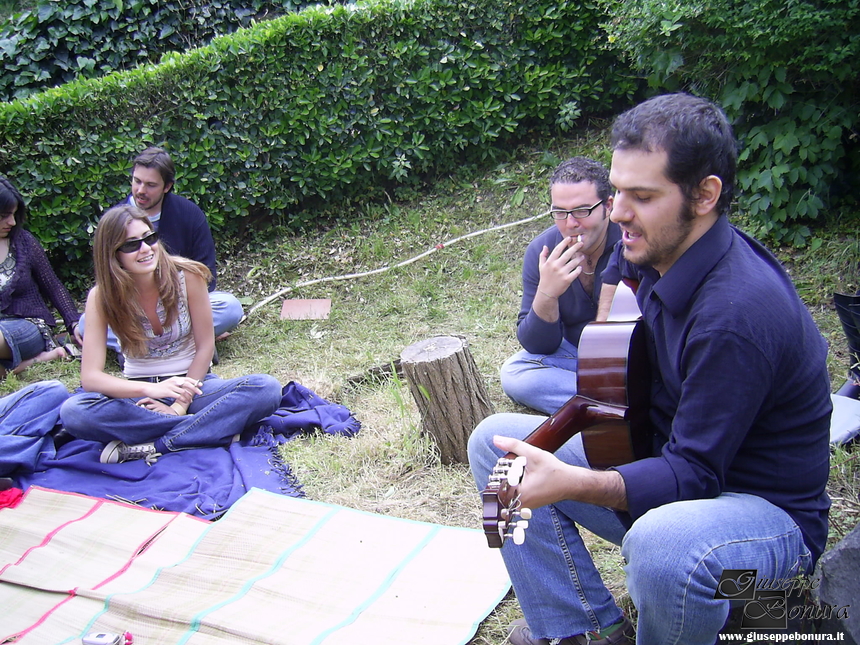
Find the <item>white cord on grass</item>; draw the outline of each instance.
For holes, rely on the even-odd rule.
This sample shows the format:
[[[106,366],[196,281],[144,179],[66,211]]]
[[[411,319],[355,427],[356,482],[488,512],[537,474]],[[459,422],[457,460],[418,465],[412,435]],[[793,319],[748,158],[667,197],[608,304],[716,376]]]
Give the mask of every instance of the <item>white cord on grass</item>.
[[[485,233],[524,224],[548,215],[549,211],[513,222],[507,223],[472,232],[437,245],[420,254],[396,264],[383,267],[368,271],[315,279],[303,282],[284,288],[253,305],[246,315],[251,316],[255,311],[294,289],[320,283],[360,278],[384,272],[392,269],[404,267],[421,259],[439,250],[456,243]]]

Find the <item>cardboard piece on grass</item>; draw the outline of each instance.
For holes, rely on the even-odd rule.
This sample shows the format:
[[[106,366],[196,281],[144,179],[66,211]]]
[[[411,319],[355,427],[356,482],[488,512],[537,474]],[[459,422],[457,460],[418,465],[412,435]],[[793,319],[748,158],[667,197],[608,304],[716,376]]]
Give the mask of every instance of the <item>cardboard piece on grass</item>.
[[[315,319],[319,320],[328,318],[331,307],[331,299],[288,299],[283,302],[281,313],[281,319],[291,319],[295,320],[310,319]]]

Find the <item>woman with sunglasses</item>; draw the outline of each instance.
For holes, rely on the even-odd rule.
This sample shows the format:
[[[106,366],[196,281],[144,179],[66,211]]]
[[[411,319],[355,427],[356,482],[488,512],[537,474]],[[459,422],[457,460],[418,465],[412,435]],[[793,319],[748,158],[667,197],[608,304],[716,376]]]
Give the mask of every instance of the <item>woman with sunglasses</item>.
[[[81,369],[82,393],[72,396],[61,408],[61,420],[66,430],[76,437],[107,444],[101,454],[101,463],[118,463],[139,458],[150,463],[163,453],[197,447],[228,445],[234,436],[271,413],[280,405],[281,385],[269,375],[258,374],[223,380],[210,373],[214,347],[214,334],[207,287],[210,271],[202,264],[164,252],[158,242],[158,237],[145,213],[132,204],[112,208],[102,216],[96,230],[93,249],[96,281],[87,298],[85,313],[87,321]],[[124,355],[123,378],[105,372],[108,326],[116,333]]]
[[[79,341],[77,330],[80,315],[73,299],[52,268],[44,250],[34,235],[23,229],[27,209],[21,194],[5,177],[0,176],[0,379],[10,370],[18,374],[34,363],[79,355],[78,348],[71,344],[59,346],[54,339],[54,329],[57,323],[47,304],[46,299],[59,312],[69,334]]]

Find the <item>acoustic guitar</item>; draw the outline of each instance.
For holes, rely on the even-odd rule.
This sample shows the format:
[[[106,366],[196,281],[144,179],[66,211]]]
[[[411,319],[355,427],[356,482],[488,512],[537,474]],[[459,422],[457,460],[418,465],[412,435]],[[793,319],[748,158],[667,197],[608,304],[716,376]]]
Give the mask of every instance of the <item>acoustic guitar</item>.
[[[582,332],[578,352],[578,393],[525,438],[525,442],[553,453],[575,435],[581,433],[586,456],[592,468],[603,469],[627,463],[647,456],[651,434],[648,413],[650,378],[645,329],[641,320],[619,320],[610,315],[610,321],[589,323]],[[517,488],[525,469],[525,458],[509,453],[498,460],[482,494],[484,532],[490,548],[500,548],[509,536],[518,544],[523,542],[531,512],[520,505]]]

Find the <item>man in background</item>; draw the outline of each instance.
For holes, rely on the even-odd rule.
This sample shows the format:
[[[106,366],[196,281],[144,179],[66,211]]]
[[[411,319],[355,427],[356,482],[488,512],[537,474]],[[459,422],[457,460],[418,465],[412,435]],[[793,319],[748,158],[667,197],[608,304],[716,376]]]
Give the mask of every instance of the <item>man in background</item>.
[[[215,245],[206,217],[200,208],[193,202],[173,192],[175,177],[174,163],[166,151],[157,147],[149,147],[134,159],[131,174],[131,192],[127,201],[146,212],[159,236],[159,241],[169,253],[191,259],[206,265],[212,274],[209,290],[216,340],[225,337],[238,326],[244,314],[241,304],[232,294],[216,290],[217,273]]]
[[[613,200],[608,170],[599,162],[582,157],[576,157],[559,164],[550,179],[550,211],[554,224],[535,238],[527,247],[522,271],[523,287],[522,301],[517,323],[517,337],[523,349],[509,358],[501,369],[501,384],[506,394],[517,403],[550,415],[577,393],[577,348],[583,328],[595,319],[601,291],[600,275],[606,265],[614,245],[620,238],[620,228],[609,220]]]
[[[521,441],[545,419],[523,414],[493,414],[480,423],[469,439],[469,460],[477,485],[483,489],[498,458],[510,452],[526,458],[525,473],[518,488],[520,504],[533,510],[523,545],[506,542],[501,551],[525,618],[512,624],[508,641],[513,645],[619,645],[636,642],[640,645],[713,645],[731,609],[722,581],[737,582],[736,572],[752,572],[756,580],[783,581],[811,573],[827,539],[830,414],[831,408],[826,343],[781,265],[765,248],[728,223],[737,165],[737,144],[725,114],[711,102],[681,93],[655,97],[622,114],[613,124],[611,180],[615,190],[611,219],[621,227],[621,242],[612,259],[620,278],[635,282],[651,364],[648,456],[607,470],[592,469],[580,433],[552,453]],[[628,591],[638,614],[636,631],[605,585],[580,532],[582,527],[621,547]]]

